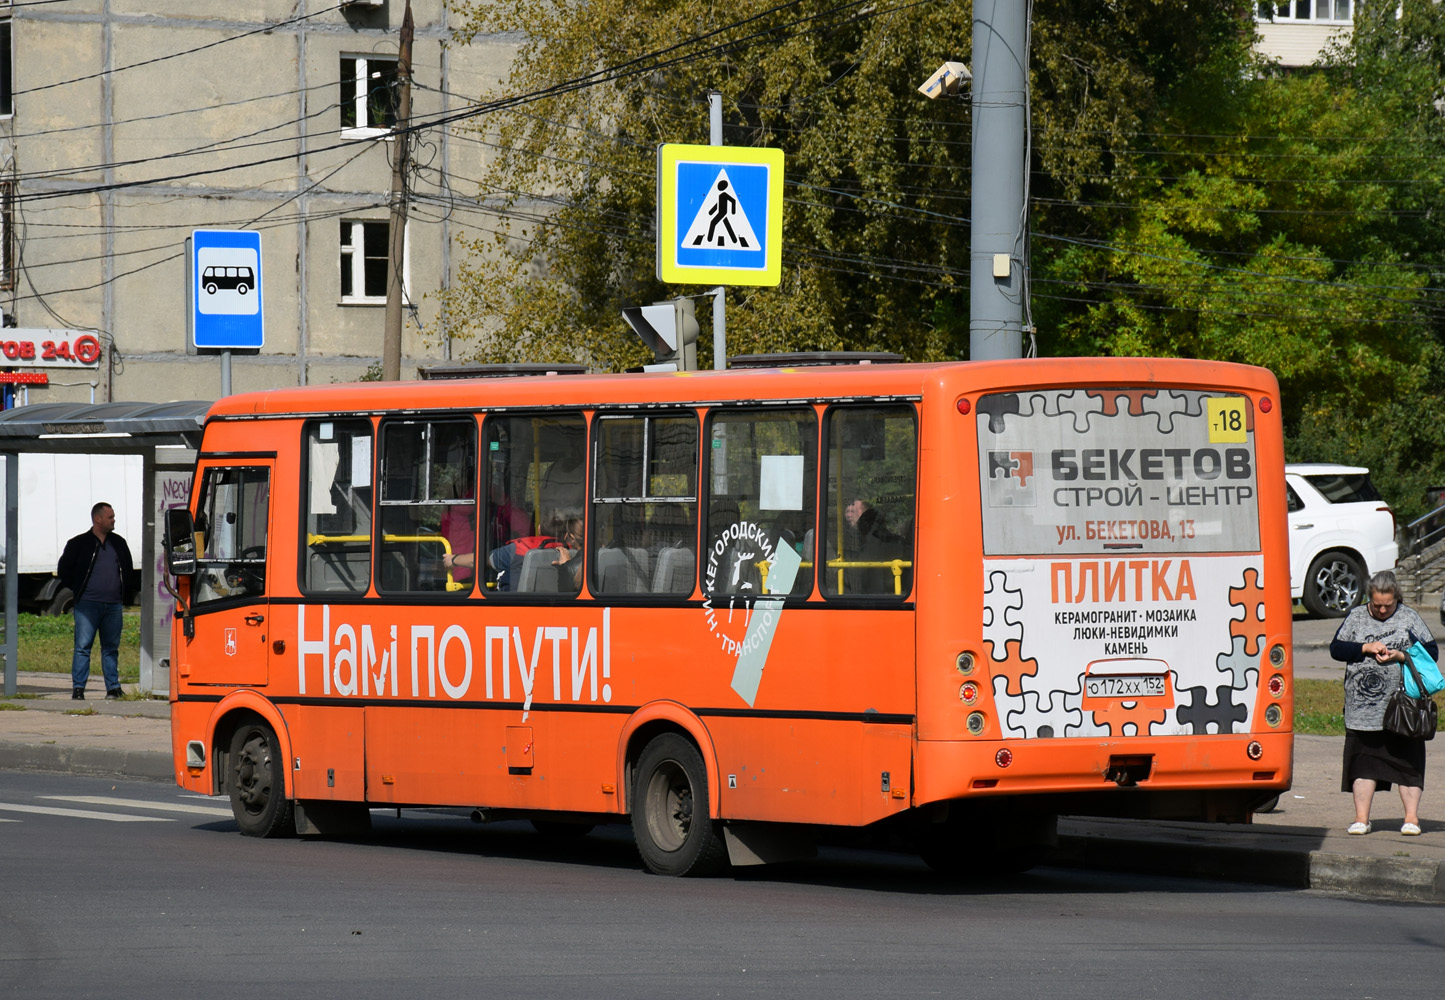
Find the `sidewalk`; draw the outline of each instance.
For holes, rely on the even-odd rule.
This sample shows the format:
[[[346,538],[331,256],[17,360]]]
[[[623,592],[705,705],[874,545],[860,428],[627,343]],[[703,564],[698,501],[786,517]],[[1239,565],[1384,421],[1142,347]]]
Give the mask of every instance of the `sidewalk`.
[[[1373,814],[1374,833],[1360,838],[1343,832],[1352,817],[1351,797],[1339,791],[1343,737],[1296,736],[1293,790],[1282,795],[1276,811],[1257,815],[1253,824],[1216,824],[1097,819],[1066,817],[1060,820],[1060,845],[1052,863],[1221,879],[1300,888],[1314,888],[1384,899],[1445,902],[1445,818],[1445,798],[1439,790],[1445,775],[1445,737],[1429,743],[1421,836],[1401,836],[1401,804],[1395,792],[1377,794]],[[85,703],[71,700],[68,676],[20,673],[18,692],[39,697],[0,703],[25,706],[25,711],[0,711],[0,769],[37,770],[173,781],[167,701],[105,701],[96,684]],[[1328,646],[1338,623],[1297,620],[1294,632],[1297,676],[1341,680],[1344,670],[1328,658]],[[1419,610],[1434,628],[1439,620],[1438,607]],[[72,715],[75,709],[90,709],[95,715]]]

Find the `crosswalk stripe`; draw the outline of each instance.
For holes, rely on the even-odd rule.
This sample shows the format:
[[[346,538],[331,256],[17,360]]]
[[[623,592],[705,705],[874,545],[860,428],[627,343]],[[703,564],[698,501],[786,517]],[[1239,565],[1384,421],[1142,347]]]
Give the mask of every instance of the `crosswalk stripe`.
[[[59,816],[73,818],[92,819],[113,822],[174,822],[171,818],[152,816],[136,816],[87,810],[17,804],[0,802],[0,811]]]
[[[165,812],[171,812],[231,818],[233,814],[230,808],[211,805],[191,805],[180,803],[170,803],[148,802],[118,797],[90,796],[40,796],[39,798],[50,801],[65,802],[86,805],[122,807]]]

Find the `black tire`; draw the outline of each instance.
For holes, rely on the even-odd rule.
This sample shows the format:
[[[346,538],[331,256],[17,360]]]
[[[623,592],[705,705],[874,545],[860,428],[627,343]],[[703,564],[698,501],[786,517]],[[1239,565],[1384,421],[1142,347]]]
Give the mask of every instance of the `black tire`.
[[[243,283],[236,286],[236,291],[242,296],[246,295],[249,289],[248,286]]]
[[[74,597],[70,588],[60,588],[40,612],[44,615],[59,616],[69,613],[74,607]]]
[[[1366,596],[1367,578],[1363,567],[1357,558],[1345,552],[1335,551],[1321,554],[1311,564],[1307,573],[1303,594],[1303,603],[1311,615],[1318,618],[1340,618],[1348,614],[1351,609],[1363,602]]]
[[[637,848],[646,867],[655,874],[673,876],[708,876],[724,870],[728,860],[720,824],[709,816],[709,794],[705,765],[695,745],[676,733],[663,733],[647,743],[636,766],[631,803],[631,821]]]
[[[283,762],[279,754],[277,736],[268,724],[260,720],[244,722],[233,734],[227,768],[227,783],[234,816],[242,834],[257,837],[293,836],[295,829],[292,802],[285,796]]]
[[[209,294],[216,294],[218,289],[216,283],[207,283],[205,287],[205,291]]]

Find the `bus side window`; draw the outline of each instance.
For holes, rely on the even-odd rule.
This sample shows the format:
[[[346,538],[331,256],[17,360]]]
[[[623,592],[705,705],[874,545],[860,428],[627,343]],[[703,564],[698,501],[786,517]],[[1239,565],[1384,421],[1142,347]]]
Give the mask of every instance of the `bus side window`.
[[[599,594],[636,593],[692,595],[696,577],[696,485],[698,458],[697,418],[690,413],[681,415],[618,416],[600,415],[595,425],[594,446],[595,487],[593,497],[593,591]]]
[[[830,407],[826,416],[826,472],[827,492],[821,545],[814,546],[826,559],[819,572],[822,592],[834,596],[866,595],[901,599],[911,592],[913,576],[917,450],[917,426],[912,406],[847,405]]]
[[[380,445],[382,490],[379,504],[380,534],[376,574],[378,593],[432,592],[461,597],[471,592],[476,545],[476,465],[476,425],[471,418],[431,420],[385,420],[380,427]]]
[[[791,409],[713,412],[708,421],[708,499],[700,570],[704,593],[757,597],[766,592],[806,596],[812,592],[813,568],[805,553],[816,515],[817,469],[817,417],[811,409]]]
[[[586,500],[586,421],[582,412],[557,411],[544,414],[489,416],[484,427],[487,459],[484,474],[487,494],[479,576],[488,593],[579,593],[581,586],[582,556],[581,522]]]
[[[372,513],[372,453],[373,431],[370,421],[361,419],[310,420],[304,430],[305,523],[300,564],[301,590],[313,593],[364,593],[368,588],[370,572]]]

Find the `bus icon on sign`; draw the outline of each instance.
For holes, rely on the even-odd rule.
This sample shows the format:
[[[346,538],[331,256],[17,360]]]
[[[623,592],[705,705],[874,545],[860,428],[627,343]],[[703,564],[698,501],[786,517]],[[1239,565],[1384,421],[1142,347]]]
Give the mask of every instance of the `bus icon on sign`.
[[[205,267],[202,277],[202,284],[205,292],[209,295],[214,295],[221,290],[233,290],[243,296],[254,287],[254,273],[251,267],[213,267]]]
[[[260,268],[259,256],[255,248],[240,246],[202,246],[196,252],[196,273],[194,298],[196,312],[201,315],[257,315],[260,309],[258,280]]]

